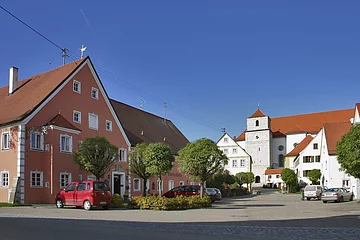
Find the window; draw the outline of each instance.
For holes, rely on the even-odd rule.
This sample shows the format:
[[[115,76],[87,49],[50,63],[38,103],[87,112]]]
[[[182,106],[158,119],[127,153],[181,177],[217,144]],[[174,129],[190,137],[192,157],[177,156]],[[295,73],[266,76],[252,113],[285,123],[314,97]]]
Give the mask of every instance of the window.
[[[79,183],[77,189],[77,191],[85,191],[86,189],[86,183]]]
[[[3,188],[7,188],[9,185],[9,172],[7,171],[4,171],[0,172],[0,187]]]
[[[256,120],[255,125],[258,126],[259,126],[259,120]]]
[[[246,160],[245,159],[241,159],[240,162],[240,167],[245,167],[246,165]]]
[[[81,83],[78,81],[74,80],[73,83],[73,91],[77,93],[81,93]]]
[[[119,148],[119,161],[126,161],[126,149],[121,148],[120,150]]]
[[[71,181],[71,173],[62,172],[61,174],[60,172],[60,188],[62,189],[68,185]]]
[[[30,138],[30,149],[33,150],[44,150],[43,136],[38,132],[32,132]]]
[[[174,188],[174,181],[173,180],[169,180],[168,183],[168,190],[170,190]]]
[[[224,154],[228,154],[228,149],[223,149]]]
[[[88,181],[96,180],[96,177],[93,175],[88,175],[87,178]]]
[[[180,181],[179,184],[179,186],[183,186],[184,185],[184,181]]]
[[[72,137],[67,135],[60,135],[60,152],[69,153],[73,152],[72,151]]]
[[[315,162],[320,162],[320,155],[316,155],[318,156],[315,156]]]
[[[308,177],[308,175],[311,170],[304,170],[303,173],[303,177]]]
[[[228,138],[224,138],[224,143],[227,143],[228,142]]]
[[[10,134],[9,132],[5,132],[3,133],[2,134],[2,150],[9,150],[10,148]]]
[[[268,175],[268,176],[269,181],[272,177],[271,175]]]
[[[276,175],[276,178],[280,178],[280,175]]]
[[[294,148],[299,144],[295,142],[294,145],[293,143]]]
[[[279,151],[283,151],[284,150],[284,146],[283,145],[279,145],[278,149]]]
[[[67,192],[71,192],[75,190],[76,184],[74,183],[72,184],[71,184],[64,190]]]
[[[190,181],[190,185],[194,185],[194,184],[193,180],[191,183]]]
[[[31,171],[30,174],[30,187],[43,187],[43,172],[37,171]]]
[[[279,154],[278,158],[279,162],[279,167],[284,167],[284,155],[283,154]]]
[[[81,175],[78,176],[78,181],[82,181],[83,180],[83,176]]]
[[[313,145],[313,149],[318,149],[318,143],[314,143]]]
[[[235,148],[233,148],[232,152],[233,154],[237,154],[237,149]]]
[[[304,156],[303,159],[303,163],[313,163],[314,161],[314,156]]]
[[[140,191],[140,179],[136,178],[134,178],[134,191]]]
[[[106,130],[111,131],[112,131],[112,121],[108,120],[106,120]]]
[[[349,186],[350,181],[348,180],[343,180],[342,183],[342,187],[349,187],[350,185]]]
[[[91,93],[91,97],[94,99],[98,99],[98,89],[94,88],[92,88]]]
[[[237,168],[238,166],[238,160],[234,159],[233,161],[232,159],[232,166],[233,168]]]
[[[81,123],[81,112],[74,110],[73,113],[73,121],[76,123]]]
[[[93,113],[89,113],[89,128],[91,129],[98,130],[98,117],[97,115]]]

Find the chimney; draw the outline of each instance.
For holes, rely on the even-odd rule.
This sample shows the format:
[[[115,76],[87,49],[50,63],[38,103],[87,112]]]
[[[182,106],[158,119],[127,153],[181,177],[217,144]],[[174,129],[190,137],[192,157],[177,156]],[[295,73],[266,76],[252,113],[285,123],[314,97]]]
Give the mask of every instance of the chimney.
[[[18,79],[18,68],[14,67],[12,67],[10,68],[9,81],[9,95],[10,95],[17,89]]]

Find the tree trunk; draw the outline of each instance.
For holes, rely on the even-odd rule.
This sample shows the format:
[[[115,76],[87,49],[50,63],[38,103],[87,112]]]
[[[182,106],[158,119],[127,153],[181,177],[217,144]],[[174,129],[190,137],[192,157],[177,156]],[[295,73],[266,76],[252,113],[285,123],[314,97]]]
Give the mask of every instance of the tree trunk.
[[[159,195],[161,198],[162,194],[162,186],[163,188],[162,183],[161,175],[159,176],[158,177],[159,181],[157,185],[158,185]]]
[[[203,187],[204,183],[202,180],[200,183],[200,197],[203,198]]]
[[[147,179],[143,179],[143,188],[142,197],[145,197],[146,195],[146,191],[147,191],[146,187]]]

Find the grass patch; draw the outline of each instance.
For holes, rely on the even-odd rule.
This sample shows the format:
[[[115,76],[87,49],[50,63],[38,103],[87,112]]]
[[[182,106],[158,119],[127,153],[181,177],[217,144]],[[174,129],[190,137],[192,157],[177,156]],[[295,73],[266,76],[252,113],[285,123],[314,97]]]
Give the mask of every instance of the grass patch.
[[[0,202],[0,207],[12,207],[27,206],[33,206],[30,204],[21,204],[15,203],[15,204],[3,202]]]

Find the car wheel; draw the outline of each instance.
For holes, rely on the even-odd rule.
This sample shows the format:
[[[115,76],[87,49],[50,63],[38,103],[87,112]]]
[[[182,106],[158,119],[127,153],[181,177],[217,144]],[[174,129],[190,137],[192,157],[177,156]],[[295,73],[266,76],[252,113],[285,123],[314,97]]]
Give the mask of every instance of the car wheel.
[[[354,195],[351,195],[350,199],[349,200],[349,201],[353,201]]]
[[[323,203],[327,203],[327,201],[323,201]]]
[[[106,206],[102,206],[102,207],[104,210],[108,210],[109,209],[109,205],[104,205]]]
[[[90,201],[86,200],[87,201],[84,201],[83,205],[84,209],[88,211],[89,210],[91,209],[91,205]]]
[[[63,203],[61,199],[57,199],[56,202],[56,207],[59,208],[63,208],[64,207]]]
[[[344,198],[343,200],[343,196],[341,196],[339,202],[343,202]]]

